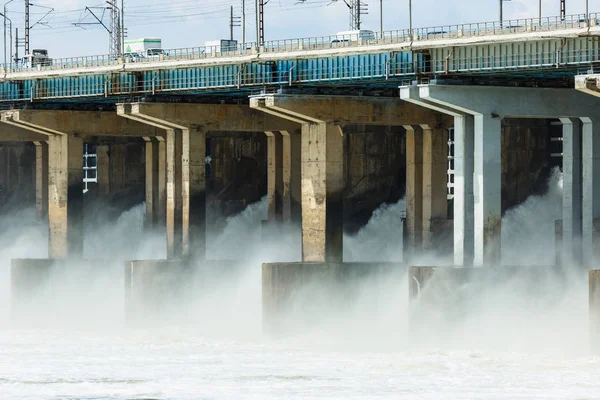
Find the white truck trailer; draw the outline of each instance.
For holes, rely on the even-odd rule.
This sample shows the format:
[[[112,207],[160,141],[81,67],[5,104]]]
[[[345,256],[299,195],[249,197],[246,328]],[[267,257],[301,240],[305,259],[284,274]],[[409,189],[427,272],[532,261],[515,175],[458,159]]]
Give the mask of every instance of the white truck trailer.
[[[157,56],[163,53],[162,49],[161,38],[141,38],[143,39],[127,40],[125,42],[125,54],[138,54],[144,57],[148,57]]]
[[[238,44],[237,40],[231,40],[224,39],[220,40],[206,41],[205,44],[205,48],[207,53],[211,53],[215,52],[216,53],[234,51],[237,49]]]

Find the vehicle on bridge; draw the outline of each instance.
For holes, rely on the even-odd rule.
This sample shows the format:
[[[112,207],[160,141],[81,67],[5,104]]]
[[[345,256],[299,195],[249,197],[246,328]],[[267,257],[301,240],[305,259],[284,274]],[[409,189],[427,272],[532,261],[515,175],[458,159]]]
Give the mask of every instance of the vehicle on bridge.
[[[142,59],[158,59],[162,56],[166,55],[166,52],[162,49],[161,38],[144,38],[125,41],[125,49],[124,56],[128,62],[133,62],[142,61]]]
[[[366,40],[375,40],[376,38],[375,33],[370,30],[353,30],[351,31],[346,31],[338,32],[335,36],[331,41],[331,43],[352,42],[356,42]]]
[[[31,54],[25,55],[23,58],[23,62],[26,67],[30,68],[38,66],[48,66],[52,65],[52,59],[48,55],[48,51],[44,49],[34,49]]]

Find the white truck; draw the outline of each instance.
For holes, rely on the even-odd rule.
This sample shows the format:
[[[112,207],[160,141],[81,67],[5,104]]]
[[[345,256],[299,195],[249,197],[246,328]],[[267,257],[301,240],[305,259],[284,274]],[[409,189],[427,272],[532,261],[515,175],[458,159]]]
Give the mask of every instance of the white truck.
[[[354,30],[352,31],[345,31],[339,32],[335,35],[331,41],[332,43],[347,42],[354,42],[372,40],[376,39],[376,36],[374,32],[370,30]]]
[[[135,61],[136,58],[158,58],[166,53],[162,49],[161,38],[141,38],[143,39],[127,40],[125,42],[125,52],[124,50],[125,57],[131,58],[131,61]]]
[[[206,41],[205,44],[205,53],[218,53],[222,52],[235,51],[237,48],[238,43],[237,40],[229,40],[224,39],[220,40]]]

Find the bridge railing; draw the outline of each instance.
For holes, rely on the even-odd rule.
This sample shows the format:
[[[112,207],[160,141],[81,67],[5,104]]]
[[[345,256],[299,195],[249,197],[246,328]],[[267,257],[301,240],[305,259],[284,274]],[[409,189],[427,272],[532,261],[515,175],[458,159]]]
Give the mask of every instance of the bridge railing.
[[[32,67],[22,64],[14,64],[9,67],[11,72],[20,72],[53,70],[118,66],[129,63],[149,63],[249,56],[261,53],[276,53],[309,50],[348,48],[363,46],[373,46],[385,44],[459,38],[516,33],[554,31],[600,25],[599,13],[592,13],[586,18],[585,14],[570,15],[563,18],[555,17],[521,19],[498,22],[488,22],[452,25],[413,29],[412,34],[408,29],[378,32],[360,37],[356,35],[337,35],[268,41],[258,47],[256,43],[247,43],[234,46],[210,46],[168,49],[152,57],[142,57],[130,54],[119,57],[108,55],[102,55],[53,59],[49,65],[40,65]]]
[[[114,81],[108,77],[104,80],[91,81],[84,78],[75,80],[71,85],[47,84],[44,79],[33,85],[20,85],[16,83],[4,83],[4,90],[0,90],[0,102],[6,102],[65,98],[92,97],[128,97],[149,94],[174,92],[199,93],[208,90],[245,90],[249,92],[258,88],[278,88],[300,84],[313,84],[318,83],[341,84],[367,82],[372,83],[384,82],[394,79],[393,85],[401,85],[403,80],[413,80],[416,75],[421,79],[435,76],[468,74],[489,74],[504,71],[513,73],[517,71],[573,71],[600,61],[600,52],[592,49],[580,49],[494,56],[457,57],[453,56],[445,60],[430,61],[426,59],[405,60],[400,58],[385,60],[369,65],[334,65],[324,68],[297,68],[287,71],[264,70],[251,72],[239,68],[217,76],[186,76],[170,77],[156,74],[153,78],[137,79],[135,75],[127,75],[124,80]]]

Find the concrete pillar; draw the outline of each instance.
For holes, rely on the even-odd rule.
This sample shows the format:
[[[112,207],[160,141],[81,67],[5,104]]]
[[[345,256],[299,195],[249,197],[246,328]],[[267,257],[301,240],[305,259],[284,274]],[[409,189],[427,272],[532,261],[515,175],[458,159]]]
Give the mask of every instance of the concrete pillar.
[[[175,130],[175,210],[175,216],[174,220],[175,224],[175,243],[175,257],[180,258],[183,254],[183,175],[183,156],[184,152],[183,145],[183,130]],[[189,156],[185,161],[186,166],[185,167],[189,174]],[[187,145],[189,151],[189,139]]]
[[[109,147],[108,145],[97,145],[96,148],[97,174],[97,179],[98,193],[105,196],[110,194],[110,177],[111,173],[110,170]]]
[[[582,184],[581,157],[582,153],[581,140],[581,125],[579,119],[560,118],[563,125],[563,223],[562,227],[563,231],[563,262],[567,263],[580,260],[581,248],[582,216]]]
[[[110,144],[109,161],[109,168],[110,192],[115,193],[122,189],[125,185],[126,180],[125,177],[126,162],[125,157],[125,145],[121,144]]]
[[[48,211],[48,142],[34,142],[36,154],[36,166],[35,170],[36,188],[36,214],[39,221],[47,217]]]
[[[423,250],[436,249],[436,243],[446,224],[448,207],[447,194],[448,146],[448,137],[447,130],[442,128],[434,128],[429,125],[421,125],[423,133],[423,185],[422,234]]]
[[[302,162],[302,140],[300,132],[290,135],[291,147],[291,212],[292,220],[300,222],[301,218],[302,190],[301,168]]]
[[[155,214],[156,208],[156,199],[154,195],[155,191],[156,180],[157,178],[155,174],[155,163],[156,157],[154,153],[154,146],[151,139],[152,138],[144,137],[145,145],[145,198],[146,208],[145,225],[146,229],[151,230],[154,226],[156,218]]]
[[[473,161],[474,141],[474,120],[472,116],[454,116],[454,200],[453,209],[454,219],[453,223],[454,235],[454,264],[457,266],[471,266],[473,263],[474,249],[474,207],[473,184],[473,172],[474,165]]]
[[[403,126],[406,130],[406,224],[407,244],[409,253],[414,253],[422,249],[422,227],[423,205],[422,197],[423,193],[423,135],[420,126]]]
[[[83,250],[83,140],[75,135],[63,135],[49,136],[48,146],[49,156],[49,206],[48,210],[49,222],[49,258],[61,258],[69,256],[82,256]]]
[[[281,199],[283,181],[282,174],[282,137],[277,132],[267,131],[265,133],[267,137],[267,187],[268,209],[268,220],[271,221],[281,220],[282,212],[282,197]]]
[[[501,232],[501,149],[501,119],[482,115],[474,115],[474,171],[475,233],[474,266],[487,266],[500,264]]]
[[[176,189],[175,185],[176,175],[176,144],[175,129],[168,129],[166,132],[166,225],[167,247],[167,258],[172,259],[176,257],[175,229],[176,219],[175,215],[176,211]]]
[[[583,125],[582,130],[582,174],[583,178],[582,193],[582,260],[584,265],[588,267],[595,265],[595,251],[598,247],[598,240],[600,236],[595,228],[595,223],[600,217],[600,120],[587,118],[582,118]]]
[[[184,257],[204,258],[206,250],[206,170],[205,166],[206,150],[206,132],[196,129],[183,129],[182,134],[182,179],[183,199],[182,250]]]
[[[282,149],[281,147],[282,155],[282,217],[283,221],[290,221],[292,218],[292,139],[288,131],[281,131],[282,139]]]
[[[318,123],[302,123],[302,224],[303,262],[343,262],[343,195],[345,187],[344,172],[344,143],[342,129],[338,126],[322,122]]]
[[[156,174],[157,178],[156,191],[157,206],[156,210],[157,222],[158,226],[166,226],[167,195],[167,176],[166,153],[166,141],[157,137],[154,144],[156,149],[157,157],[157,161],[156,165],[157,169]]]

